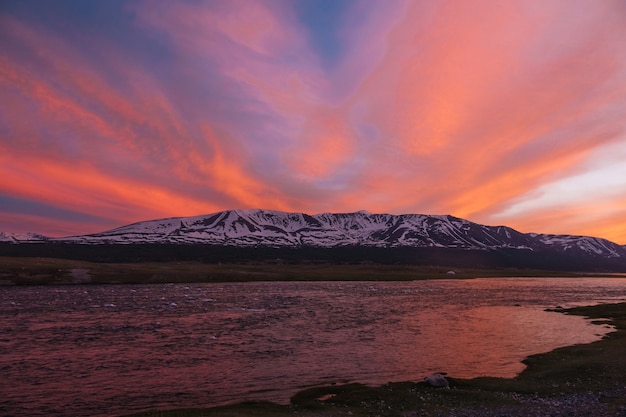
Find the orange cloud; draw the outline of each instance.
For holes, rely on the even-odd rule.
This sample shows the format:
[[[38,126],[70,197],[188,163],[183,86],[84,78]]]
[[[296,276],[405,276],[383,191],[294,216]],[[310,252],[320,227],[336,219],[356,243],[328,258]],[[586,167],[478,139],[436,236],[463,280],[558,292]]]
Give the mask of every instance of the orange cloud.
[[[354,134],[346,123],[344,113],[339,109],[326,108],[309,114],[299,133],[299,140],[294,142],[293,150],[286,151],[285,159],[292,172],[297,176],[301,176],[315,180],[327,178],[350,162],[354,155],[355,151]]]
[[[125,10],[131,13],[119,22],[128,43],[94,29],[77,38],[51,21],[19,20],[4,14],[0,18],[0,120],[4,124],[0,144],[0,193],[126,222],[153,217],[192,214],[237,207],[258,207],[309,212],[366,210],[382,212],[448,213],[493,225],[503,219],[513,227],[549,227],[571,233],[624,235],[608,226],[624,208],[622,200],[606,195],[598,196],[598,206],[582,205],[565,209],[538,203],[532,196],[560,180],[599,168],[598,150],[622,143],[626,111],[626,17],[622,1],[592,3],[555,0],[538,3],[470,0],[462,2],[355,2],[335,30],[341,53],[330,66],[309,38],[309,31],[292,2],[272,1],[178,2],[145,1],[130,2]]]
[[[344,202],[368,199],[361,188],[367,184],[388,209],[427,212],[444,212],[487,221],[511,201],[544,183],[580,170],[593,149],[622,139],[613,115],[624,112],[624,101],[611,92],[622,85],[624,62],[615,58],[615,37],[606,38],[607,33],[624,32],[623,18],[610,16],[610,7],[601,6],[588,14],[574,7],[563,14],[564,2],[535,8],[523,3],[500,3],[487,6],[481,2],[464,2],[460,4],[439,4],[427,10],[420,4],[413,3],[391,33],[385,57],[363,82],[353,98],[369,108],[362,121],[374,124],[387,139],[387,144],[406,151],[398,157],[394,166],[377,167],[373,159],[352,196],[344,197]],[[583,32],[576,34],[576,43],[555,22],[568,29],[576,23]]]
[[[102,172],[86,163],[75,162],[73,165],[54,162],[41,157],[33,157],[17,162],[3,158],[1,171],[2,177],[0,188],[3,192],[29,199],[35,199],[51,204],[104,217],[114,217],[122,219],[127,215],[139,219],[146,215],[167,217],[173,209],[189,215],[214,211],[217,207],[209,202],[188,197],[169,189],[126,178],[120,178],[111,173]]]
[[[175,191],[165,180],[168,175],[174,174],[173,182],[180,180],[210,188],[243,206],[256,204],[251,198],[253,188],[262,196],[267,187],[245,174],[235,153],[226,157],[215,137],[210,134],[214,156],[209,169],[197,171],[206,164],[195,148],[204,138],[185,126],[169,100],[159,90],[124,96],[116,91],[117,86],[105,84],[93,70],[80,67],[73,51],[60,41],[51,37],[57,48],[55,54],[36,43],[42,39],[41,33],[10,20],[11,35],[37,53],[59,76],[54,83],[28,69],[24,64],[1,57],[0,82],[5,92],[4,100],[17,89],[19,96],[18,105],[6,106],[6,116],[13,121],[12,145],[4,147],[5,162],[0,187],[10,195],[40,200],[51,204],[104,216],[114,216],[122,222],[156,216],[169,216],[184,213],[189,215],[213,211],[223,207],[211,202],[206,193]],[[49,134],[38,131],[37,126],[58,126],[71,135],[69,139],[54,137],[52,142],[45,143]],[[117,165],[139,173],[132,166],[137,165],[150,171],[140,171],[141,178],[130,178],[129,173],[117,172],[105,163],[117,159]],[[28,101],[36,104],[37,114],[36,126],[31,126],[21,103]],[[265,206],[270,200],[282,201],[274,196],[266,201],[258,197],[258,207]],[[78,154],[67,154],[63,151],[66,146],[78,149]],[[159,165],[159,161],[144,158],[158,156],[166,165]],[[50,150],[40,156],[43,145]],[[211,181],[201,175],[209,172]],[[133,68],[119,64],[128,72]],[[52,145],[59,140],[60,148]],[[82,97],[90,97],[86,104]],[[157,179],[162,185],[153,185]]]
[[[626,240],[626,228],[621,221],[626,213],[626,200],[622,199],[600,201],[590,200],[582,201],[574,205],[570,204],[557,205],[548,209],[528,211],[518,215],[511,219],[504,219],[508,225],[524,232],[563,234],[574,234],[601,237],[623,245]]]
[[[40,231],[44,236],[53,237],[62,237],[92,233],[97,233],[109,229],[120,226],[119,219],[104,219],[97,221],[93,219],[89,220],[78,219],[74,217],[66,219],[45,217],[39,214],[32,214],[12,213],[2,212],[2,223],[4,227],[10,226],[13,231],[19,233],[32,232],[33,230]],[[24,229],[26,224],[29,229]]]
[[[211,145],[211,156],[205,159],[197,155],[192,155],[192,161],[207,177],[207,185],[228,195],[245,207],[263,207],[267,205],[284,210],[289,209],[281,195],[270,186],[255,178],[245,170],[236,158],[241,156],[227,152],[209,126],[203,126],[204,139]]]

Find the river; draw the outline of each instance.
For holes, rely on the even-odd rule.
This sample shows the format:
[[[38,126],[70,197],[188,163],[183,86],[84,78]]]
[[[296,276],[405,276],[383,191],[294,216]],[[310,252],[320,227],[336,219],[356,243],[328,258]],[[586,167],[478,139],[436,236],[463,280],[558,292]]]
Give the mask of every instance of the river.
[[[511,377],[523,370],[522,358],[561,346],[595,341],[612,329],[606,325],[594,325],[580,317],[544,311],[548,308],[626,301],[626,280],[618,278],[502,278],[494,279],[416,281],[412,282],[286,282],[154,285],[89,285],[25,287],[0,287],[0,414],[7,416],[113,416],[156,408],[205,407],[247,400],[264,399],[286,404],[299,389],[322,384],[356,382],[377,385],[392,381],[419,380],[430,373],[443,370],[453,377],[499,376]]]

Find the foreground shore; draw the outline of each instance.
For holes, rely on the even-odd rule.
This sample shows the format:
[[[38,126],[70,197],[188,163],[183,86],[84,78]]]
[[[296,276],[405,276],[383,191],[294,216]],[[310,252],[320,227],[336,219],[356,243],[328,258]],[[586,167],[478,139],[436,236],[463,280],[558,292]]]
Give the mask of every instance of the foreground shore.
[[[423,382],[405,382],[391,383],[378,387],[370,387],[358,384],[327,386],[307,389],[292,397],[290,406],[259,402],[251,402],[213,408],[146,412],[131,415],[135,417],[190,417],[211,416],[220,417],[297,416],[319,417],[326,416],[398,416],[406,417],[429,416],[626,416],[626,302],[560,310],[565,314],[581,315],[615,326],[616,330],[597,342],[560,348],[550,352],[531,356],[524,361],[528,367],[514,379],[493,378],[455,379],[453,375],[447,375],[451,389],[429,387]]]

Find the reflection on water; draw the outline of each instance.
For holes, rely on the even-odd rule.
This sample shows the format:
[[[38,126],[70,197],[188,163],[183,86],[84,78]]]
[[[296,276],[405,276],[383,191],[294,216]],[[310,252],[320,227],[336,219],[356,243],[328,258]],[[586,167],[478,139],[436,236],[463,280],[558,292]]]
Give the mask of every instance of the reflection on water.
[[[445,371],[455,377],[496,376],[511,377],[524,368],[520,362],[525,356],[566,345],[594,341],[610,329],[590,324],[582,318],[544,311],[545,307],[580,305],[626,299],[626,279],[483,279],[465,281],[457,280],[378,283],[254,283],[120,286],[0,287],[0,408],[8,415],[53,416],[109,416],[156,408],[209,406],[248,399],[267,399],[285,403],[296,390],[316,384],[353,381],[379,385],[389,381],[417,380],[434,371]]]

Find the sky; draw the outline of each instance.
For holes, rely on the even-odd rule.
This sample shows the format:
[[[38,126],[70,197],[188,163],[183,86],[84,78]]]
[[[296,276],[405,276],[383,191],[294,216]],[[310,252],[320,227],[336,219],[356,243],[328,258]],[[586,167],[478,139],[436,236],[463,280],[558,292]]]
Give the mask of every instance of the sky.
[[[228,209],[258,208],[309,213],[346,212],[449,214],[486,225],[506,225],[523,232],[554,233],[598,236],[626,245],[626,2],[620,0],[143,0],[0,0],[0,232],[34,232],[56,237],[99,232],[141,220],[206,214]]]

